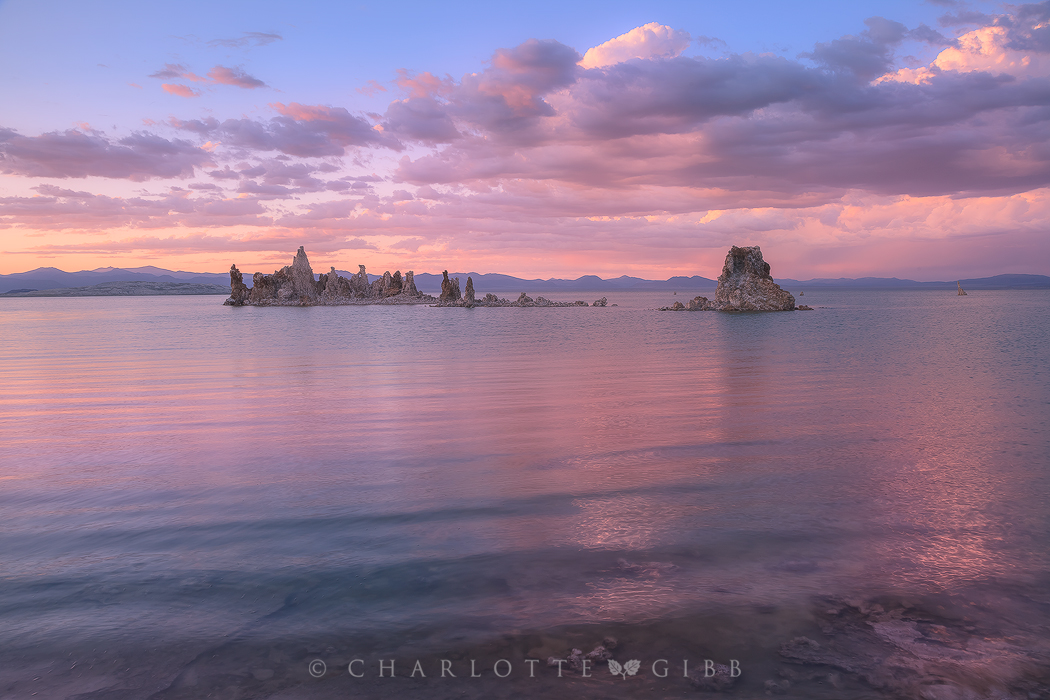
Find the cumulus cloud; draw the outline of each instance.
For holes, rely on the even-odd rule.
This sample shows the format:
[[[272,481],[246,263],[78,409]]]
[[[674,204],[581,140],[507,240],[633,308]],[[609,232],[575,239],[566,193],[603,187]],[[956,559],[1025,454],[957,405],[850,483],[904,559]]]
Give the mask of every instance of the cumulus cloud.
[[[652,22],[630,31],[595,47],[590,48],[579,63],[583,68],[599,68],[634,59],[669,58],[678,56],[691,44],[692,38],[688,32],[673,29],[667,26]]]
[[[176,139],[168,140],[150,133],[136,133],[113,142],[100,133],[75,130],[47,133],[33,137],[23,136],[10,129],[0,129],[0,172],[34,177],[79,178],[94,176],[142,181],[154,178],[184,178],[192,176],[197,168],[210,162],[211,156],[205,151],[184,140]]]
[[[681,56],[619,62],[597,70],[572,70],[561,55],[532,74],[533,64],[521,61],[513,71],[503,71],[501,62],[517,50],[498,52],[491,70],[467,76],[457,85],[444,85],[413,121],[402,117],[403,108],[415,98],[393,104],[383,125],[407,138],[419,138],[421,124],[442,125],[441,137],[449,147],[400,162],[396,179],[414,185],[465,183],[476,189],[504,188],[509,181],[556,182],[615,191],[643,187],[692,187],[696,205],[724,207],[746,201],[756,206],[832,201],[851,187],[887,194],[1002,193],[1023,191],[1050,183],[1050,127],[1044,112],[1050,89],[1050,71],[1031,57],[1029,73],[1007,76],[1001,71],[1022,60],[1005,60],[1014,32],[1031,33],[1021,22],[978,30],[945,49],[920,81],[881,80],[892,65],[894,47],[909,37],[940,41],[925,28],[919,34],[899,23],[877,17],[867,19],[865,31],[817,46],[809,56],[817,65],[772,56],[730,55],[720,59]],[[506,95],[527,94],[516,117]],[[998,37],[994,53],[976,39],[990,33]],[[997,63],[999,71],[981,70],[984,59]],[[491,95],[504,96],[495,105],[480,98]],[[962,71],[959,54],[971,61]],[[537,44],[524,47],[537,54]]]
[[[514,48],[496,50],[486,71],[465,75],[459,83],[449,79],[440,79],[428,73],[413,75],[402,74],[397,84],[410,95],[390,105],[381,126],[385,132],[406,138],[431,143],[447,142],[461,135],[454,122],[459,121],[472,128],[515,141],[526,141],[536,136],[534,129],[542,118],[555,115],[554,109],[544,96],[571,85],[576,81],[580,56],[575,50],[556,41],[540,41],[532,39]]]
[[[868,28],[857,36],[850,35],[825,43],[818,43],[812,52],[801,54],[819,65],[833,71],[851,73],[861,80],[866,81],[886,72],[893,60],[893,47],[901,43],[908,35],[907,28],[903,24],[880,17],[873,17],[864,21]]]

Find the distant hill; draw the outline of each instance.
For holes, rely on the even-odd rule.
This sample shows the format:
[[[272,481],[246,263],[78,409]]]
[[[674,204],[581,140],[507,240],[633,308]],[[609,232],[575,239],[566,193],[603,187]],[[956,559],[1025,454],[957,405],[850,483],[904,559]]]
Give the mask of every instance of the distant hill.
[[[921,282],[907,279],[870,277],[855,279],[842,278],[836,279],[816,279],[805,281],[789,279],[778,279],[777,283],[790,291],[796,288],[857,289],[955,289],[958,282],[965,289],[1050,289],[1050,276],[1026,274],[1002,274],[991,277],[929,282]]]
[[[39,268],[28,272],[0,275],[0,294],[6,295],[14,290],[49,290],[93,287],[107,283],[142,282],[146,283],[216,285],[229,289],[229,273],[200,273],[167,270],[151,266],[132,268],[102,268],[87,271],[67,272],[51,267]],[[717,285],[716,280],[697,276],[677,276],[664,280],[649,280],[625,275],[609,279],[588,275],[573,279],[524,279],[496,273],[456,272],[449,275],[460,278],[462,287],[470,275],[479,293],[496,292],[574,291],[671,290],[713,291]],[[957,281],[921,282],[907,279],[866,277],[858,279],[816,279],[805,281],[783,278],[774,278],[782,287],[794,292],[810,288],[843,289],[954,289]],[[1050,276],[1025,274],[1004,274],[991,277],[960,280],[965,289],[1050,289]],[[428,293],[438,293],[442,278],[440,274],[420,273],[415,275],[417,288]],[[251,274],[245,271],[245,282],[251,285]],[[345,278],[354,273],[338,271]],[[33,296],[55,296],[55,294],[37,294]],[[369,275],[370,280],[377,279],[377,275]]]
[[[43,290],[14,290],[3,293],[3,297],[73,297],[96,296],[147,296],[170,295],[229,295],[230,289],[228,285],[224,285],[154,281],[128,281],[126,282],[107,282],[85,287],[60,288]]]
[[[472,277],[475,289],[482,293],[493,292],[572,291],[605,291],[655,289],[663,289],[714,290],[717,286],[717,281],[697,276],[689,277],[675,277],[662,281],[656,281],[627,276],[609,279],[588,275],[572,280],[554,278],[548,279],[523,279],[495,273],[458,272],[450,273],[450,277],[459,277],[463,287],[468,276]],[[440,291],[442,275],[438,274],[421,273],[414,275],[417,288],[431,293]]]
[[[102,268],[95,270],[74,272],[70,273],[51,267],[43,267],[28,272],[0,275],[0,293],[5,293],[17,289],[47,290],[90,286],[111,282],[129,282],[133,281],[202,284],[220,284],[229,289],[229,275],[164,270],[154,267],[128,268]]]

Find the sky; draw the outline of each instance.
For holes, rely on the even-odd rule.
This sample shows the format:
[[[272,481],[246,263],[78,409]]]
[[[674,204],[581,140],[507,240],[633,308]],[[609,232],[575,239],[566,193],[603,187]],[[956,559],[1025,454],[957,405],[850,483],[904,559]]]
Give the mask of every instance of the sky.
[[[1050,270],[1050,3],[1012,4],[955,0],[828,2],[707,1],[478,3],[99,2],[0,0],[0,275],[50,265],[64,270],[148,266],[202,272],[274,270],[304,245],[315,269],[497,272],[525,277],[636,276],[659,280],[675,275],[717,276],[729,245],[760,245],[777,278],[892,276],[931,281]]]

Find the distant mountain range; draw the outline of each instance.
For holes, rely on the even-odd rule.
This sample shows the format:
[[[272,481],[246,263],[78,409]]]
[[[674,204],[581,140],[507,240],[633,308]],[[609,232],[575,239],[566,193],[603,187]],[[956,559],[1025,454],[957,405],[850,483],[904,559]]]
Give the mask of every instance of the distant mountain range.
[[[229,285],[229,273],[199,273],[167,270],[151,266],[131,268],[102,268],[87,271],[67,272],[51,267],[45,267],[26,272],[0,275],[0,293],[73,288],[116,282],[155,282]],[[609,279],[588,275],[573,279],[523,279],[496,273],[450,273],[464,284],[469,275],[479,293],[496,292],[666,290],[712,291],[717,287],[716,280],[695,276],[677,276],[664,280],[649,280],[625,275]],[[805,281],[775,278],[781,286],[793,292],[810,288],[839,289],[954,289],[957,281],[921,282],[907,279],[866,277],[858,279],[816,279]],[[965,289],[1050,289],[1050,276],[1025,274],[1004,274],[991,277],[959,280]],[[442,278],[440,274],[420,273],[415,275],[417,288],[428,293],[438,293]],[[349,277],[352,272],[338,271],[343,277]],[[251,277],[246,273],[245,281],[250,283]],[[371,281],[377,276],[369,275]]]

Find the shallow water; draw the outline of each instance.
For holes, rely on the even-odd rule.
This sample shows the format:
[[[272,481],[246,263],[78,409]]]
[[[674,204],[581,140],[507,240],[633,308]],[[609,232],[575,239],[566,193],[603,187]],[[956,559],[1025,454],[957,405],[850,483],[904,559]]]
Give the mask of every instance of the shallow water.
[[[398,678],[398,695],[426,697],[618,694],[623,697],[697,692],[642,672],[616,685],[602,663],[601,680],[545,678],[543,688],[517,685],[523,659],[556,656],[615,632],[622,654],[742,661],[745,674],[725,694],[748,697],[791,675],[780,646],[799,635],[834,637],[818,614],[832,598],[918,610],[942,627],[1014,645],[985,653],[993,666],[1009,656],[1022,668],[979,683],[947,673],[937,684],[892,687],[826,662],[817,671],[842,675],[828,690],[836,697],[932,697],[930,687],[1017,696],[1040,691],[1050,627],[1050,476],[1050,292],[975,292],[964,298],[940,291],[811,291],[802,299],[816,311],[761,315],[653,311],[691,293],[610,292],[608,308],[454,309],[419,307],[229,308],[216,297],[0,299],[0,435],[5,452],[0,493],[0,694],[12,697],[321,697],[390,692],[347,677],[346,663],[399,657],[406,676],[413,660],[511,655],[519,670],[506,681],[487,671],[481,680]],[[317,657],[333,669],[313,680],[306,665]],[[815,698],[816,688],[797,678],[790,692]]]

